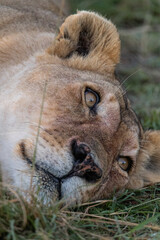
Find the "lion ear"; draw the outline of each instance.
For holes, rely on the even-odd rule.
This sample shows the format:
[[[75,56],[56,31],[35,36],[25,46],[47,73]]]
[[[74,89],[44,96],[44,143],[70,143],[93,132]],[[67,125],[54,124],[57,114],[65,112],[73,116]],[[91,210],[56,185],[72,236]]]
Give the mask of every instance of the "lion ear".
[[[47,51],[51,55],[55,55],[62,59],[68,61],[69,65],[77,68],[95,71],[104,74],[107,72],[113,72],[116,64],[119,62],[120,52],[120,45],[119,34],[118,34],[115,26],[108,20],[102,17],[95,13],[85,11],[81,11],[76,14],[69,16],[61,26],[60,31],[58,35],[53,43]]]
[[[135,172],[132,177],[131,177],[129,182],[128,187],[133,189],[135,188],[139,188],[154,184],[160,182],[160,131],[149,131],[145,132],[144,137],[142,141],[142,145],[138,155],[136,168]]]

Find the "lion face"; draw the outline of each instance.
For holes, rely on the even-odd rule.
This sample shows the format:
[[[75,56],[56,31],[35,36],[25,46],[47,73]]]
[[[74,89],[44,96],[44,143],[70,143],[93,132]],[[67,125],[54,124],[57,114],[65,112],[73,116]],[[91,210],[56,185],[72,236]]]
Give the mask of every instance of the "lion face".
[[[10,99],[6,96],[5,92],[8,88],[1,94],[1,102],[3,98],[3,107],[1,121],[1,126],[6,134],[1,141],[2,171],[4,179],[28,194],[32,190],[45,201],[62,198],[69,202],[78,203],[105,198],[125,188],[138,188],[158,181],[158,172],[150,171],[152,164],[152,158],[157,168],[157,147],[160,137],[159,132],[143,132],[141,125],[132,109],[119,81],[115,79],[114,69],[119,60],[120,48],[119,36],[115,27],[112,23],[94,13],[81,12],[68,18],[61,27],[59,35],[45,52],[30,58],[22,64],[20,72],[13,77],[14,83],[9,89]],[[9,137],[8,133],[12,133]]]
[[[25,81],[31,86],[35,81],[39,83],[43,74],[43,84],[36,89],[36,100],[33,104],[32,97],[35,93],[34,87],[31,87],[30,93],[24,92],[22,93],[27,96],[27,115],[30,110],[29,122],[37,124],[40,119],[39,131],[38,135],[38,124],[34,125],[30,124],[30,135],[25,139],[20,140],[16,146],[18,155],[26,165],[29,171],[34,165],[33,184],[40,185],[41,190],[46,192],[54,198],[56,196],[57,198],[74,199],[78,202],[82,202],[107,197],[113,193],[125,187],[128,182],[130,174],[132,173],[136,164],[136,158],[139,148],[139,141],[142,131],[137,119],[134,113],[131,109],[119,82],[112,78],[110,80],[110,75],[104,76],[90,72],[83,72],[79,70],[71,70],[67,67],[58,66],[58,72],[65,72],[62,74],[57,73],[57,66],[53,66],[48,63],[46,65],[42,64],[30,74]],[[22,99],[15,103],[19,110]],[[21,85],[17,90],[21,91]],[[42,107],[42,115],[39,114]],[[21,113],[25,111],[22,108]],[[37,136],[39,139],[35,142]]]

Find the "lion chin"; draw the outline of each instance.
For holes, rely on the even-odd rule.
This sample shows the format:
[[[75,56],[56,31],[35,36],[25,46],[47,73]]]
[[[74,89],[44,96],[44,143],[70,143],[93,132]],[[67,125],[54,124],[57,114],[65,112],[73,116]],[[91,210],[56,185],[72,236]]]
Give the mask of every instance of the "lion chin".
[[[130,103],[120,83],[113,74],[120,58],[120,41],[118,32],[112,22],[93,12],[81,11],[68,17],[60,27],[58,35],[56,35],[56,28],[60,21],[58,5],[51,0],[39,1],[2,0],[0,6],[0,111],[0,160],[3,182],[10,185],[29,200],[32,195],[46,203],[62,199],[67,203],[78,204],[85,202],[107,198],[127,188],[140,188],[160,181],[160,131],[143,131],[141,124],[131,107]]]

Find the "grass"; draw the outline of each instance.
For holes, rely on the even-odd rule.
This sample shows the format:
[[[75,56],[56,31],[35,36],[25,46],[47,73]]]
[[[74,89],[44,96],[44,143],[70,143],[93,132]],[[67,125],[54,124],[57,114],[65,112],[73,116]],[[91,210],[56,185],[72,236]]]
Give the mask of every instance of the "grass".
[[[142,1],[136,0],[132,1],[124,0],[92,0],[69,0],[71,7],[72,12],[74,12],[78,9],[79,10],[89,10],[96,11],[100,13],[101,13],[108,18],[111,18],[117,26],[122,27],[126,27],[128,28],[138,26],[145,23],[146,21],[150,21],[150,22],[155,24],[159,23],[159,14],[160,2],[157,0],[140,0]]]
[[[108,239],[109,237],[113,239],[145,239],[149,237],[152,239],[159,239],[160,235],[160,225],[159,227],[160,219],[160,199],[159,195],[160,189],[160,185],[155,186],[137,191],[130,191],[126,190],[121,196],[112,198],[108,200],[99,201],[91,203],[86,203],[76,209],[68,209],[59,203],[55,203],[51,206],[45,206],[36,203],[36,198],[32,205],[27,204],[24,200],[17,196],[17,194],[12,191],[12,195],[8,194],[9,190],[1,189],[0,214],[0,239],[56,239],[60,240],[75,239]]]
[[[35,198],[31,206],[15,192],[7,187],[0,186],[0,239],[14,240],[21,239],[44,239],[68,240],[97,239],[126,239],[152,239],[156,240],[160,239],[160,183],[155,186],[149,187],[139,190],[127,190],[118,197],[115,196],[107,200],[84,204],[76,209],[68,209],[58,202],[48,207],[37,203]],[[160,26],[160,1],[156,0],[137,0],[133,1],[123,0],[86,0],[70,0],[73,12],[76,9],[92,9],[100,12],[113,20],[120,30],[120,34],[122,42],[122,52],[121,63],[117,69],[119,79],[123,82],[133,107],[140,118],[145,129],[160,129],[160,106],[159,102],[160,90],[159,70],[160,66],[160,43],[159,38],[160,34],[159,30]]]

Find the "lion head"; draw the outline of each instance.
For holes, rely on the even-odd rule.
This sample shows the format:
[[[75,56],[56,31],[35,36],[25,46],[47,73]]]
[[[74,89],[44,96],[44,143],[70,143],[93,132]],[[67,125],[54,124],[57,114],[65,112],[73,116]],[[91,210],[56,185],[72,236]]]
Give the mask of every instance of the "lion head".
[[[46,37],[52,40],[45,50],[35,54],[11,69],[15,74],[9,82],[8,87],[4,86],[1,95],[1,105],[3,101],[3,109],[0,124],[5,133],[1,139],[1,157],[3,178],[23,191],[36,190],[36,193],[46,201],[60,198],[77,203],[81,203],[87,201],[107,198],[113,194],[127,188],[138,188],[160,181],[158,171],[160,167],[159,158],[160,132],[144,132],[138,119],[131,107],[128,99],[119,81],[115,78],[114,71],[120,57],[120,40],[115,26],[109,21],[95,13],[82,11],[67,18],[60,28],[58,36],[53,40],[51,35]]]

